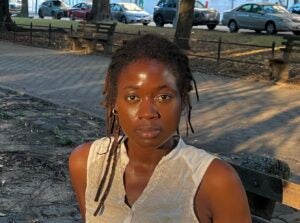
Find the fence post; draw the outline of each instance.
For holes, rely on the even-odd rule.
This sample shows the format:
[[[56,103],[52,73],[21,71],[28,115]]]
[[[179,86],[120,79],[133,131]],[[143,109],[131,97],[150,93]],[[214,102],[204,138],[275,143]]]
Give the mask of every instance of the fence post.
[[[13,25],[13,41],[17,40],[16,39],[16,25],[14,20]]]
[[[275,41],[273,41],[272,44],[272,58],[274,58],[275,54]]]
[[[48,35],[48,46],[52,45],[51,44],[51,23],[49,24]]]
[[[222,41],[221,37],[219,37],[218,44],[217,60],[217,63],[219,63],[221,58],[221,45]]]
[[[32,31],[33,26],[32,28],[32,21],[30,24],[30,45],[32,45],[32,33],[33,29]]]

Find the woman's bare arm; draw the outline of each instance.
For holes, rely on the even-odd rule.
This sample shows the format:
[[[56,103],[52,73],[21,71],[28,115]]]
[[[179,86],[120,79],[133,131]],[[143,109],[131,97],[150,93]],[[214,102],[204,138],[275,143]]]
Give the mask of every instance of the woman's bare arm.
[[[77,201],[78,199],[81,214],[83,219],[85,218],[85,195],[87,172],[87,161],[90,147],[92,143],[86,143],[79,146],[73,150],[69,158],[69,171],[72,185],[76,195]]]
[[[206,212],[204,210],[204,213],[208,213],[209,217],[214,223],[251,223],[251,216],[245,191],[238,175],[232,167],[228,164],[220,160],[216,159],[211,163],[208,169],[204,176],[203,180],[199,188],[195,198],[195,209],[197,216],[203,216],[203,208]],[[200,203],[205,202],[204,206]]]

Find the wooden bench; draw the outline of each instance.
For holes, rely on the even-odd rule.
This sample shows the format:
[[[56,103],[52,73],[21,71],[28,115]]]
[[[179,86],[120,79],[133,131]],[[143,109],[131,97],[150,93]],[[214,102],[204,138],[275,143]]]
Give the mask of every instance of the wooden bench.
[[[70,31],[72,32],[67,35],[68,42],[69,40],[71,44],[71,50],[85,49],[86,53],[90,53],[95,51],[97,49],[97,45],[100,44],[102,45],[106,53],[112,53],[113,39],[114,32],[117,24],[116,22],[105,21],[101,21],[93,23],[89,23],[85,21],[81,21],[78,26],[76,31]]]
[[[233,166],[239,175],[245,188],[247,195],[251,211],[253,223],[271,223],[270,219],[271,219],[274,209],[276,201],[277,202],[295,209],[300,210],[300,184],[291,181],[287,179],[289,170],[288,165],[278,160],[274,162],[271,167],[267,167],[272,169],[275,167],[284,170],[281,175],[282,176],[268,174],[262,171],[254,170],[253,168],[245,167],[246,166],[243,162],[239,162],[240,157],[232,155],[231,157],[227,156],[219,156],[225,160]],[[285,169],[288,168],[288,171]]]

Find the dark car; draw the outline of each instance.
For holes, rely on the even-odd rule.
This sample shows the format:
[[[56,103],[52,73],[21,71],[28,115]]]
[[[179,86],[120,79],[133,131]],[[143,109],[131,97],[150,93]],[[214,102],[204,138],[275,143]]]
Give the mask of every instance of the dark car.
[[[219,24],[220,18],[220,13],[216,10],[212,8],[207,8],[200,2],[195,0],[193,25],[207,25],[208,29],[213,30]],[[165,24],[170,23],[172,24],[176,15],[177,1],[178,0],[159,0],[156,7],[155,5],[153,16],[153,19],[157,26],[163,27],[164,25]]]
[[[88,19],[89,16],[91,12],[92,8],[92,3],[87,3],[83,2],[75,5],[71,8],[68,11],[68,15],[72,20],[79,19],[84,19],[84,20]]]
[[[68,16],[68,12],[69,6],[65,3],[63,1],[57,0],[47,0],[41,4],[38,11],[38,14],[40,18],[44,18],[46,16],[52,16],[53,18],[60,19],[63,17],[67,17]]]
[[[300,3],[297,3],[295,4],[289,8],[289,11],[292,13],[300,14]]]

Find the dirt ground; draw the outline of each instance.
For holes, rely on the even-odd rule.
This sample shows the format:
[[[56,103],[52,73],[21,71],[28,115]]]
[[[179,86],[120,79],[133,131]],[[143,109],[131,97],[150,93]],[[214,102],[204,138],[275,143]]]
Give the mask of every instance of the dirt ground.
[[[78,211],[78,207],[69,181],[67,166],[68,155],[75,146],[85,141],[89,141],[104,135],[104,122],[86,114],[64,107],[59,106],[25,95],[21,95],[16,92],[0,89],[0,202],[0,223],[45,223],[61,223],[82,222]],[[191,58],[191,65],[193,72],[201,68],[201,72],[206,72],[238,78],[252,79],[260,81],[268,81],[269,68],[264,66],[227,62],[216,65],[216,61]],[[293,215],[294,211],[286,207],[283,212]],[[284,220],[273,220],[278,223],[289,222]],[[300,221],[296,220],[289,223]]]
[[[62,223],[81,222],[76,201],[69,180],[67,166],[69,154],[74,147],[82,142],[92,140],[103,135],[103,129],[104,123],[86,114],[67,108],[58,106],[26,95],[22,95],[15,92],[0,89],[0,196],[1,200],[0,211],[0,223],[19,223],[58,222]]]

